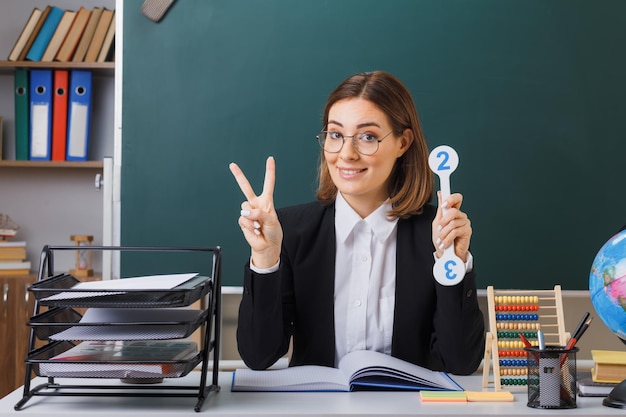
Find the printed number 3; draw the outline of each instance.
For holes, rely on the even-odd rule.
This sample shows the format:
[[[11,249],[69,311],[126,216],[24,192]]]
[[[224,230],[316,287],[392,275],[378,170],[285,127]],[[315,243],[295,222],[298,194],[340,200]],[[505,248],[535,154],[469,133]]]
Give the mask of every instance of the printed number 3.
[[[444,265],[444,269],[446,273],[446,278],[452,280],[454,280],[457,276],[457,275],[454,271],[455,266],[456,267],[457,263],[453,260],[447,260]]]

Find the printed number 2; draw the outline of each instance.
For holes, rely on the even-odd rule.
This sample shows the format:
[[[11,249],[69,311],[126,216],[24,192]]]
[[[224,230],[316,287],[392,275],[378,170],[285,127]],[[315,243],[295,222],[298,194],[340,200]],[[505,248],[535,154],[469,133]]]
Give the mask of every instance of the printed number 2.
[[[449,155],[446,151],[442,151],[437,154],[437,158],[439,158],[443,157],[443,159],[437,168],[439,171],[450,170],[451,168],[447,163],[449,159]]]

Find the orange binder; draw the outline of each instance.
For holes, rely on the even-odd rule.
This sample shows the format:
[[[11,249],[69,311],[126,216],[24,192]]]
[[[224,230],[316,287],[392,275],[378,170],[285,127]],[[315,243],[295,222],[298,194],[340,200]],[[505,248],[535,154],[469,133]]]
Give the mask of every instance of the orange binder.
[[[64,161],[66,157],[67,115],[68,101],[68,70],[55,70],[53,84],[54,89],[53,94],[53,112],[52,135],[52,161]]]

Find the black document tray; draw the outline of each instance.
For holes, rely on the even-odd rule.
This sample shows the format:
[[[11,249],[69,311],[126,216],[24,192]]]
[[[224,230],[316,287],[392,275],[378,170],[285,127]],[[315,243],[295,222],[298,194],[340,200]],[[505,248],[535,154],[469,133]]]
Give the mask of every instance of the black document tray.
[[[41,305],[51,307],[59,306],[74,307],[122,307],[131,308],[180,307],[187,306],[207,295],[212,286],[212,278],[201,276],[197,276],[182,284],[170,289],[107,290],[99,289],[75,289],[71,287],[81,282],[70,274],[60,274],[33,283],[29,289]],[[46,298],[63,293],[78,293],[82,295],[77,298],[67,298],[50,300]]]
[[[109,361],[59,360],[50,359],[68,350],[74,346],[73,342],[65,341],[56,341],[48,344],[31,352],[26,359],[26,363],[31,365],[33,371],[37,376],[50,377],[89,378],[116,378],[143,379],[166,378],[177,378],[185,376],[202,361],[202,351],[199,352],[189,359],[165,361],[133,360],[117,361],[113,362]]]
[[[95,341],[118,340],[154,340],[177,339],[185,338],[189,336],[207,320],[208,310],[185,310],[186,315],[185,320],[139,320],[133,321],[85,322],[81,323],[82,315],[71,308],[65,307],[55,307],[30,319],[28,323],[32,328],[36,336],[41,340],[90,340]],[[67,338],[57,335],[64,331],[73,328],[82,332],[79,338]],[[161,309],[166,313],[176,309]],[[117,333],[111,334],[110,329],[115,329]]]
[[[221,328],[221,248],[102,246],[84,246],[81,251],[164,253],[197,255],[191,269],[203,271],[206,276],[196,276],[174,288],[133,290],[125,288],[115,289],[115,285],[101,284],[108,288],[72,288],[81,281],[69,274],[54,272],[54,252],[76,252],[76,246],[47,246],[42,249],[37,282],[28,287],[35,300],[34,312],[28,324],[31,328],[22,399],[13,408],[20,411],[32,397],[61,396],[136,397],[196,397],[194,411],[200,412],[207,396],[221,391],[218,384]],[[199,330],[201,340],[197,343],[198,351],[180,359],[164,360],[173,356],[144,356],[141,345],[139,357],[129,354],[123,361],[106,355],[95,357],[77,357],[61,360],[52,358],[72,348],[77,342],[90,340],[91,334],[83,333],[84,328],[91,332],[98,341],[131,341],[157,348],[159,341],[183,339],[189,334]],[[62,383],[55,377],[80,378],[121,379],[123,384],[88,384]],[[199,383],[188,385],[168,384],[163,380],[182,377],[199,368]],[[47,382],[31,387],[33,374],[46,378]],[[87,321],[77,312],[77,308],[86,308]],[[47,345],[37,348],[37,339],[49,341]],[[150,264],[145,264],[146,273],[156,269]],[[199,300],[200,310],[188,307]],[[212,351],[212,367],[209,378],[209,355]],[[183,333],[171,334],[171,327]],[[118,337],[122,332],[128,339]],[[171,267],[162,271],[171,273]]]

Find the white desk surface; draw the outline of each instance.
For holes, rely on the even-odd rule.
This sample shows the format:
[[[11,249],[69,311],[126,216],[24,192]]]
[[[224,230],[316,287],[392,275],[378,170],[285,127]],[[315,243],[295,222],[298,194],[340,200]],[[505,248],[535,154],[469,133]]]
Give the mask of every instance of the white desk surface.
[[[220,392],[209,395],[200,413],[193,411],[197,398],[152,397],[96,397],[92,396],[74,397],[32,397],[20,411],[15,411],[14,406],[22,398],[23,388],[17,390],[0,400],[0,415],[52,417],[57,416],[105,417],[178,416],[208,415],[217,416],[339,416],[353,415],[366,416],[396,416],[419,415],[444,416],[482,416],[486,415],[509,416],[625,416],[626,411],[602,406],[602,398],[596,397],[577,398],[577,409],[547,410],[531,408],[526,405],[527,394],[525,389],[518,387],[512,391],[515,397],[515,402],[447,403],[421,403],[418,392],[354,392],[348,393],[332,392],[252,393],[230,392],[232,372],[220,372]],[[454,377],[466,390],[482,391],[482,375],[478,373],[472,376]],[[119,380],[97,379],[67,379],[57,378],[56,382],[62,384],[120,384]],[[162,384],[187,386],[199,384],[199,372],[193,372],[183,378],[168,379]],[[37,377],[32,383],[31,388],[47,380]]]

